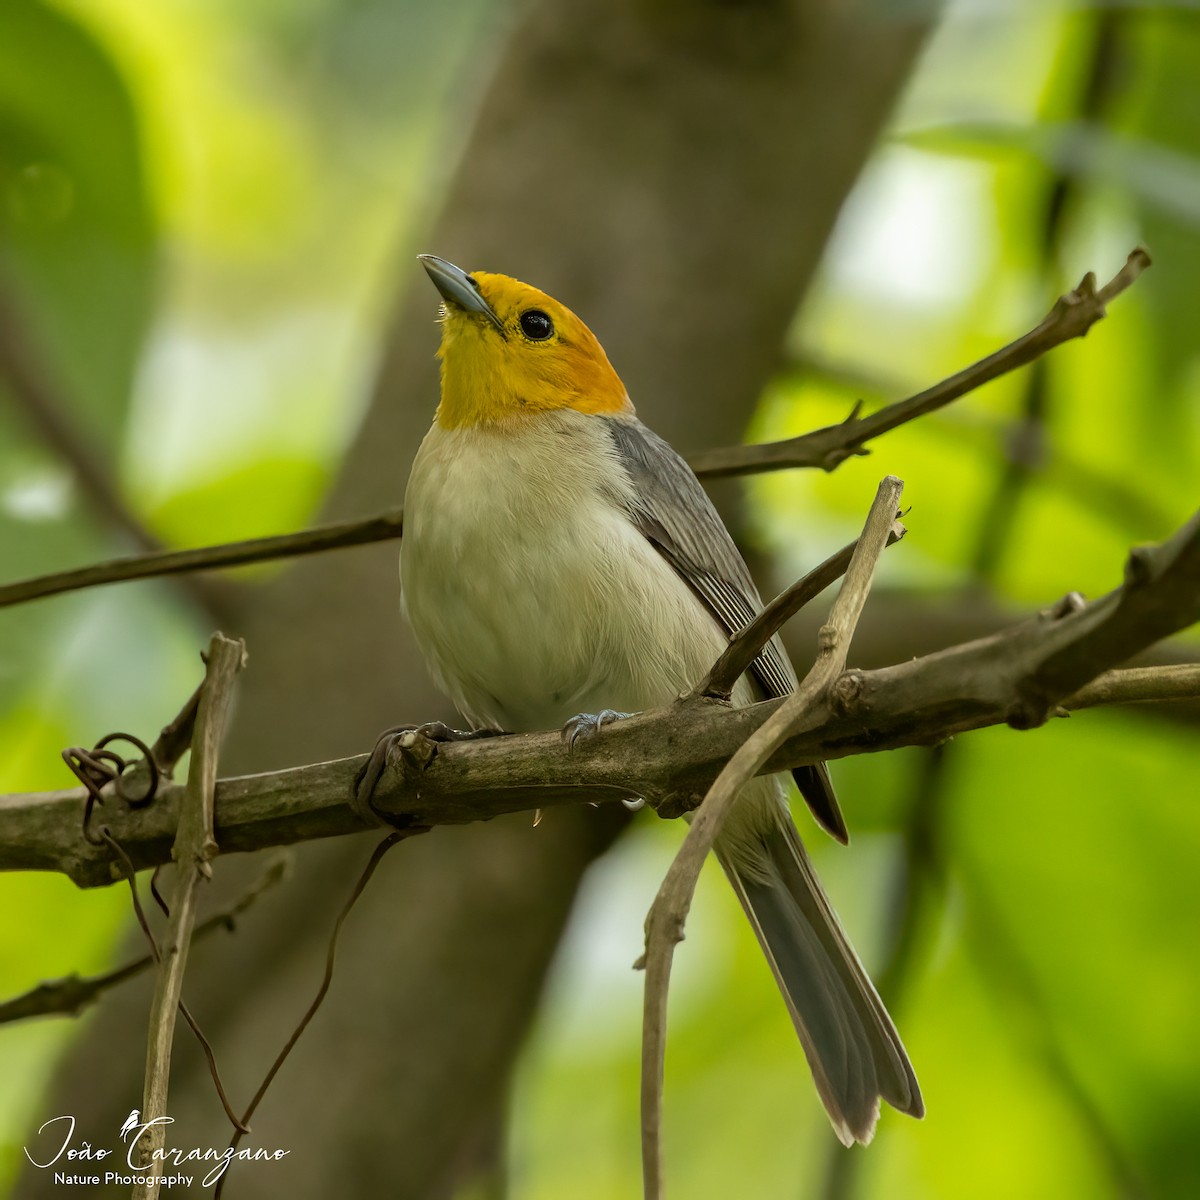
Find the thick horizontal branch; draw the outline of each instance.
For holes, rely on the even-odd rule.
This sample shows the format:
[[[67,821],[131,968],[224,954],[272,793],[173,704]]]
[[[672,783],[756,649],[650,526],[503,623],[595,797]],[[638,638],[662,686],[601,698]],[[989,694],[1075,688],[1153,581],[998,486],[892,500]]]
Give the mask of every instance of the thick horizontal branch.
[[[1158,694],[1144,670],[1103,675],[1149,645],[1200,620],[1200,513],[1168,542],[1131,553],[1125,585],[1088,606],[1073,596],[1045,613],[985,638],[881,669],[846,671],[835,681],[811,727],[788,739],[763,767],[766,771],[909,745],[937,743],[960,732],[1005,723],[1025,729],[1066,708],[1103,703],[1179,699],[1182,675],[1167,668]],[[696,804],[734,752],[772,713],[780,700],[735,709],[715,700],[696,699],[615,723],[569,752],[555,731],[439,746],[427,769],[388,770],[374,796],[374,806],[402,825],[456,824],[582,800],[642,796],[670,816]],[[220,781],[216,795],[216,833],[223,852],[252,850],[367,829],[347,803],[353,780],[366,755],[287,770]],[[0,797],[0,869],[61,871],[83,886],[105,885],[120,877],[106,850],[90,846],[80,834],[83,793],[78,790]],[[102,819],[140,868],[169,861],[182,788],[166,784],[153,805],[130,811],[112,798]]]
[[[431,768],[419,782],[387,773],[372,800],[377,808],[401,824],[434,826],[464,824],[566,804],[640,795],[657,799],[665,816],[697,803],[725,760],[780,705],[778,699],[735,710],[716,700],[694,700],[685,705],[645,713],[606,727],[601,737],[569,754],[557,732],[510,736],[441,746]],[[946,669],[932,655],[897,668],[847,672],[834,688],[839,697],[853,691],[860,698],[815,728],[787,741],[764,769],[772,770],[911,745],[935,744],[955,734],[1006,722],[1005,699],[977,696],[945,679]],[[278,771],[221,780],[216,788],[217,836],[222,853],[254,851],[372,829],[348,804],[351,786],[367,754]],[[114,861],[78,837],[84,797],[82,788],[0,796],[0,871],[37,870],[64,873],[81,887],[106,886],[122,878]],[[1111,670],[1058,705],[1067,711],[1104,705],[1200,698],[1200,667]],[[105,821],[139,870],[168,863],[183,787],[169,783],[150,808],[106,813]],[[964,666],[982,669],[1001,653],[978,643],[942,653],[963,655]],[[929,711],[915,717],[903,709],[904,698],[913,692],[930,695]]]
[[[1150,263],[1148,253],[1137,248],[1114,278],[1098,290],[1090,272],[1076,290],[1061,297],[1046,318],[1023,337],[932,387],[860,419],[857,409],[843,423],[779,442],[695,452],[687,460],[701,479],[805,467],[832,470],[847,458],[864,452],[865,443],[914,419],[942,407],[998,377],[1027,364],[1066,341],[1083,335],[1105,315],[1105,305],[1129,287]],[[177,551],[168,551],[118,558],[84,567],[0,585],[0,607],[12,606],[56,594],[113,583],[181,573],[225,569],[402,537],[402,509],[393,509],[373,517],[327,525],[283,535]]]

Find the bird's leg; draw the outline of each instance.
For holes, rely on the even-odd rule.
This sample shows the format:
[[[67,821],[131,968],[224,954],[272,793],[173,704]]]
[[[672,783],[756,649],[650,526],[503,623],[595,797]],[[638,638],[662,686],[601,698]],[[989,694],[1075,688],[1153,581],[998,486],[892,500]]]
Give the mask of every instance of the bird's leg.
[[[561,730],[561,738],[570,751],[578,740],[594,737],[606,725],[635,714],[620,712],[609,709],[604,709],[595,714],[581,713],[569,719]]]
[[[487,728],[465,731],[452,728],[440,720],[420,724],[411,724],[392,727],[380,734],[367,761],[356,775],[352,789],[354,807],[361,813],[372,811],[371,800],[387,766],[392,748],[403,748],[418,736],[437,742],[443,743],[469,741],[501,735],[502,731]]]

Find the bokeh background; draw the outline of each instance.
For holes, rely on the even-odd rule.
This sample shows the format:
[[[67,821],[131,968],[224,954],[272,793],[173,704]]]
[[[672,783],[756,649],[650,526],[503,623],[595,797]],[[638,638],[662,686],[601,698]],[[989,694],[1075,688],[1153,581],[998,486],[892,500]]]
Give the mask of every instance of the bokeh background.
[[[1083,342],[885,438],[832,474],[790,471],[717,491],[768,591],[854,536],[882,474],[904,477],[910,536],[886,555],[852,663],[873,666],[974,636],[1077,589],[1094,596],[1116,585],[1128,545],[1165,536],[1195,508],[1200,453],[1200,16],[1190,5],[994,3],[584,4],[317,0],[5,0],[0,16],[0,569],[5,581],[155,545],[186,546],[282,531],[396,504],[434,401],[435,297],[411,259],[418,249],[528,278],[579,310],[608,348],[643,417],[684,449],[797,434],[925,386],[1028,328],[1089,268],[1106,277],[1143,241],[1156,265]],[[873,1147],[846,1153],[833,1141],[769,972],[718,873],[708,872],[675,971],[666,1099],[668,1181],[687,1197],[1185,1197],[1200,1188],[1199,712],[1182,707],[1090,712],[1031,733],[992,729],[944,745],[840,762],[835,773],[855,838],[849,851],[810,837],[822,876],[895,1015],[920,1074],[930,1115],[919,1125],[886,1111]],[[437,833],[394,851],[348,930],[333,995],[254,1122],[258,1140],[293,1149],[288,1164],[231,1178],[229,1195],[602,1198],[637,1195],[641,921],[680,832],[651,818],[591,809]],[[393,544],[213,578],[131,584],[0,611],[0,790],[66,787],[59,750],[121,727],[152,735],[191,691],[211,628],[246,635],[251,658],[229,745],[229,769],[271,768],[368,749],[381,726],[443,714],[398,623]],[[289,880],[193,957],[187,989],[236,1097],[247,1097],[317,981],[329,925],[371,843],[356,840],[296,852]],[[135,984],[83,1018],[0,1027],[0,1195],[58,1195],[21,1153],[33,1126],[66,1111],[101,1145],[138,1102],[147,993]],[[57,877],[0,877],[0,994],[118,963],[136,950],[122,888],[81,892]],[[181,1143],[220,1146],[227,1137],[205,1072],[181,1034],[171,1100]],[[255,878],[255,863],[220,860],[213,904]],[[813,644],[816,614],[790,633],[798,663]],[[1178,662],[1200,653],[1193,635],[1162,652]]]

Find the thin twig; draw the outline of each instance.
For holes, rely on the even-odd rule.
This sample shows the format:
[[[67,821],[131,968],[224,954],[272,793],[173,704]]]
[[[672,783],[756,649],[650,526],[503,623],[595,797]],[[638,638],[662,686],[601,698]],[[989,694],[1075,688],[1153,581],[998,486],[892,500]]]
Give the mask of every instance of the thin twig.
[[[1170,666],[1129,668],[1105,672],[1064,700],[1061,707],[1069,712],[1098,706],[1192,700],[1200,698],[1200,664],[1181,664]]]
[[[114,870],[115,877],[124,879],[128,882],[135,917],[149,945],[154,963],[161,965],[163,961],[162,953],[148,921],[138,893],[135,867],[125,850],[112,836],[107,827],[100,827],[98,834],[100,841],[109,847],[120,870]],[[231,1108],[220,1077],[212,1048],[198,1023],[181,998],[178,1003],[178,1009],[200,1046],[205,1056],[218,1097],[231,1124],[237,1127],[237,1119]]]
[[[203,678],[174,719],[163,727],[154,744],[143,758],[132,763],[120,774],[115,783],[116,792],[129,803],[143,796],[157,794],[159,781],[171,779],[180,759],[190,748],[201,697],[206,686]],[[164,912],[169,910],[157,890],[157,876],[151,878],[150,887],[152,895]]]
[[[165,1125],[154,1122],[167,1115],[168,1082],[176,1013],[181,1005],[182,984],[196,915],[197,889],[201,880],[211,877],[211,860],[219,851],[214,835],[216,774],[219,746],[231,700],[233,680],[245,661],[245,645],[239,640],[229,640],[218,633],[213,636],[208,651],[205,685],[197,712],[185,805],[180,814],[172,855],[178,867],[177,878],[150,1017],[142,1117],[149,1125],[143,1135],[140,1163],[146,1182],[134,1185],[133,1200],[156,1200],[160,1193],[163,1159],[155,1153],[165,1145]]]
[[[185,703],[175,718],[163,727],[151,750],[153,758],[162,772],[170,778],[174,768],[191,745],[201,697],[205,686],[203,680]]]
[[[1003,461],[990,497],[981,514],[974,538],[976,544],[971,558],[973,575],[985,587],[993,583],[1012,543],[1024,495],[1035,475],[1043,476],[1047,457],[1047,430],[1053,397],[1046,357],[1034,362],[1026,377],[1021,416],[1008,430]],[[1078,180],[1068,172],[1058,172],[1049,191],[1039,237],[1039,256],[1044,274],[1053,270],[1057,261],[1068,205]],[[1087,83],[1082,96],[1081,118],[1092,119],[1111,76],[1112,57],[1111,18],[1102,17],[1090,61]]]
[[[82,977],[77,974],[42,983],[22,994],[0,1004],[0,1025],[43,1016],[77,1016],[101,999],[106,992],[152,967],[157,960],[151,952],[111,971],[96,976]],[[258,882],[231,906],[210,916],[196,926],[191,938],[193,945],[218,929],[234,932],[236,920],[267,891],[283,880],[287,869],[287,860],[282,853],[274,857]]]
[[[231,1152],[235,1150],[262,1100],[284,1063],[323,1003],[333,980],[336,953],[339,936],[344,923],[368,884],[385,854],[402,840],[427,830],[414,828],[388,834],[376,846],[349,897],[335,921],[328,946],[323,976],[314,997],[273,1062],[240,1119],[240,1127],[232,1136],[229,1148]],[[228,1173],[221,1175],[214,1194],[214,1200],[220,1200]]]
[[[101,585],[167,575],[229,568],[398,538],[402,531],[402,509],[393,509],[369,518],[325,525],[294,533],[184,550],[175,550],[117,558],[65,572],[55,573],[0,586],[0,607],[11,606],[52,595]]]
[[[858,543],[857,539],[828,558],[775,598],[749,623],[732,636],[728,646],[706,677],[694,690],[692,695],[729,699],[734,685],[774,635],[801,609],[845,573]],[[887,545],[892,545],[904,536],[905,528],[897,518],[889,532]]]
[[[853,632],[867,597],[876,564],[892,533],[903,483],[890,475],[881,484],[826,624],[821,631],[816,662],[800,685],[739,748],[718,776],[698,810],[656,896],[646,922],[641,1101],[642,1118],[643,1187],[646,1200],[659,1200],[663,1194],[661,1123],[668,987],[675,945],[682,939],[684,925],[700,870],[737,795],[790,734],[810,718],[811,706],[842,672]]]
[[[1133,536],[1168,525],[1172,514],[1160,503],[1147,495],[1129,475],[1107,470],[1075,453],[1071,445],[1044,438],[1038,448],[1040,473],[1039,482],[1086,511],[1104,516],[1110,523]],[[1024,419],[999,418],[963,408],[946,408],[922,424],[922,430],[970,449],[990,452],[996,444],[1017,445]],[[896,381],[886,381],[847,363],[804,354],[785,360],[781,378],[790,387],[812,378],[826,381],[851,394],[881,398],[901,390]]]
[[[916,418],[936,410],[991,381],[1029,363],[1068,340],[1084,336],[1094,324],[1105,316],[1105,305],[1128,288],[1150,264],[1150,257],[1143,248],[1132,250],[1120,271],[1103,287],[1097,288],[1094,274],[1089,271],[1075,290],[1061,297],[1037,327],[1006,346],[934,386],[907,399],[892,404],[862,419],[856,409],[840,424],[819,429],[796,438],[765,445],[722,448],[693,455],[690,460],[695,472],[712,477],[724,477],[768,470],[803,467],[833,470],[849,456],[862,454],[866,443]]]
[[[1121,271],[1099,290],[1090,271],[1076,290],[1060,298],[1046,318],[1037,327],[1014,342],[923,392],[887,406],[867,418],[859,418],[857,405],[845,422],[780,442],[696,452],[686,457],[698,476],[712,478],[802,467],[832,470],[848,457],[864,453],[865,443],[920,416],[944,406],[1001,375],[1023,366],[1068,340],[1079,337],[1104,316],[1106,304],[1129,287],[1150,262],[1147,252],[1141,248],[1132,251]],[[85,567],[0,585],[0,608],[79,589],[170,574],[221,569],[398,538],[402,535],[402,510],[394,509],[370,518],[319,527],[290,534],[198,548],[119,558]]]

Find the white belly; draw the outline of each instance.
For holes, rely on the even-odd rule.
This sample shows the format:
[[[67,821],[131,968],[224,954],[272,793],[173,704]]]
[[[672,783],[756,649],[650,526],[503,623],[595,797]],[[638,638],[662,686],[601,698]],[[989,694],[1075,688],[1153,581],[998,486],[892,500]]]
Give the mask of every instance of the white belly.
[[[608,708],[629,712],[667,703],[696,683],[724,647],[725,636],[705,607],[628,519],[612,493],[616,467],[603,430],[588,418],[569,412],[539,419],[538,433],[433,427],[418,453],[407,490],[401,569],[406,612],[437,683],[471,722],[515,732],[559,727],[574,714]]]

